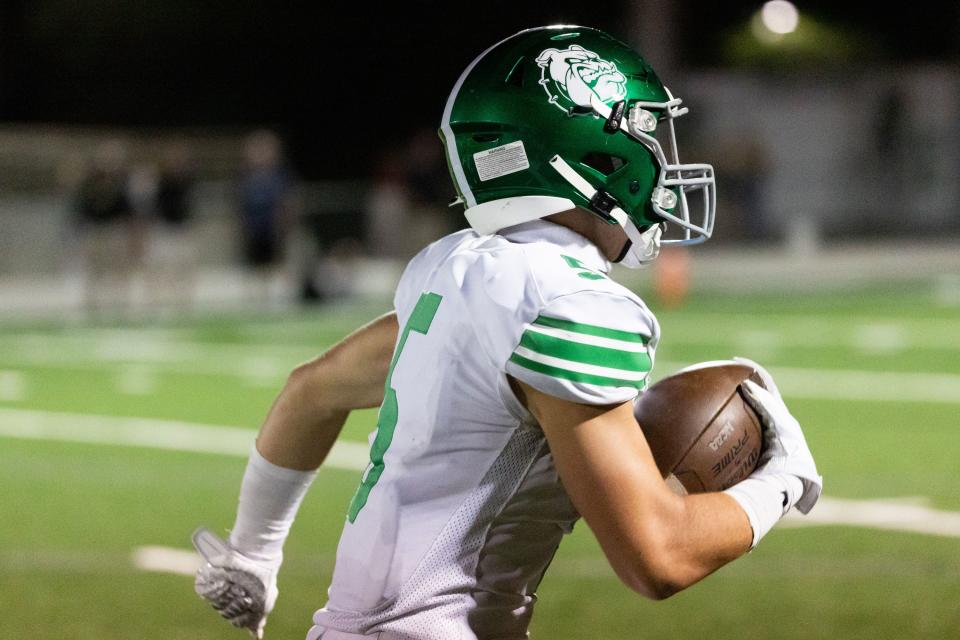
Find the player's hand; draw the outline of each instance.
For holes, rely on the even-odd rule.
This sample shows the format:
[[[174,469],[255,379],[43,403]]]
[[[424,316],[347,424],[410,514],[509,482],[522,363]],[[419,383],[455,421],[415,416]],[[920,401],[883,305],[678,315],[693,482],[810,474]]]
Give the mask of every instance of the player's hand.
[[[742,385],[746,399],[759,416],[764,428],[764,449],[755,474],[777,474],[784,473],[797,477],[802,483],[802,493],[788,496],[789,502],[805,515],[811,510],[818,500],[822,491],[822,480],[798,422],[791,414],[778,393],[775,385],[766,389],[748,379]],[[770,375],[763,370],[762,378]]]
[[[256,638],[262,638],[268,614],[272,611],[278,594],[276,578],[282,559],[272,563],[257,562],[246,557],[221,538],[206,528],[199,528],[192,536],[194,546],[207,562],[196,573],[195,591],[234,626],[247,629]]]
[[[748,358],[738,356],[734,356],[732,360],[752,368],[760,379],[763,387],[769,391],[778,398],[782,398],[779,390],[771,374],[760,364]]]

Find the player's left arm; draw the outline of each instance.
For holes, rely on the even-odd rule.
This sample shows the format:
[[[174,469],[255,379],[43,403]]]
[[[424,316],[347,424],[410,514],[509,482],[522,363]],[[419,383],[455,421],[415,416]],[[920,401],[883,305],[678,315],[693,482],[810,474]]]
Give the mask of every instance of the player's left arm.
[[[283,557],[283,546],[300,504],[316,473],[340,433],[350,410],[376,407],[382,402],[385,382],[397,337],[398,325],[395,313],[389,313],[350,334],[322,355],[294,369],[270,410],[251,453],[242,482],[236,520],[228,541],[205,529],[199,529],[194,535],[194,544],[208,562],[198,571],[195,586],[197,593],[232,623],[260,637],[278,594],[276,579]]]

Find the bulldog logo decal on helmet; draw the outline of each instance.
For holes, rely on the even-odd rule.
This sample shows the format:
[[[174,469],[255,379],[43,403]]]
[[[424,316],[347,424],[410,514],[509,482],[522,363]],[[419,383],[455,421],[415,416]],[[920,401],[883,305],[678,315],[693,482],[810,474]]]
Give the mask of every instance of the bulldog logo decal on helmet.
[[[541,52],[536,61],[542,70],[540,83],[548,94],[549,101],[564,111],[569,111],[573,107],[591,108],[596,101],[610,105],[624,99],[626,95],[625,76],[621,74],[614,63],[603,59],[597,54],[578,45],[574,44],[565,50],[547,49]]]

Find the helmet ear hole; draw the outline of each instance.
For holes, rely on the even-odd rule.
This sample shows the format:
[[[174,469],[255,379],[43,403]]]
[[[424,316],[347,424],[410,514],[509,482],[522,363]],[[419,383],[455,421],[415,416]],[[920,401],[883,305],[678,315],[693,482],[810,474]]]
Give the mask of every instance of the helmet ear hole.
[[[474,141],[478,143],[488,143],[495,142],[499,141],[501,136],[498,134],[487,133],[485,134],[474,134],[472,137]]]
[[[626,166],[627,162],[624,158],[610,154],[599,152],[590,152],[583,156],[580,161],[581,164],[598,172],[604,176],[608,176]]]

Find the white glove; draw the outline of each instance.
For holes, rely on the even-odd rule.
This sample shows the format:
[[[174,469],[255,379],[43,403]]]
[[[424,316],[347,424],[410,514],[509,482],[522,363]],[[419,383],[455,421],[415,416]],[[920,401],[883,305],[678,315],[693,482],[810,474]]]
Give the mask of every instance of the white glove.
[[[278,595],[277,576],[282,560],[282,555],[274,562],[264,562],[251,560],[232,547],[229,543],[206,528],[198,528],[192,536],[194,546],[207,562],[196,572],[195,591],[234,626],[247,629],[256,638],[262,638],[268,614],[272,611]]]
[[[760,379],[763,387],[780,399],[781,395],[775,382],[771,374],[760,364],[750,359],[738,356],[734,356],[733,360],[739,363],[747,366],[753,369]]]
[[[763,428],[764,449],[756,469],[750,477],[725,491],[738,502],[747,514],[753,531],[752,547],[794,506],[803,513],[808,513],[816,503],[822,491],[822,481],[799,424],[787,408],[771,375],[759,364],[744,358],[734,359],[753,368],[763,383],[763,387],[750,380],[741,383],[745,398],[760,418]]]
[[[789,411],[774,387],[772,392],[759,386],[751,380],[746,380],[742,385],[745,398],[761,419],[764,429],[764,450],[761,455],[756,473],[761,474],[774,474],[785,473],[797,477],[802,483],[802,493],[789,496],[790,506],[795,506],[801,513],[808,514],[820,497],[822,490],[822,477],[818,474],[815,462],[807,444],[799,424]]]

